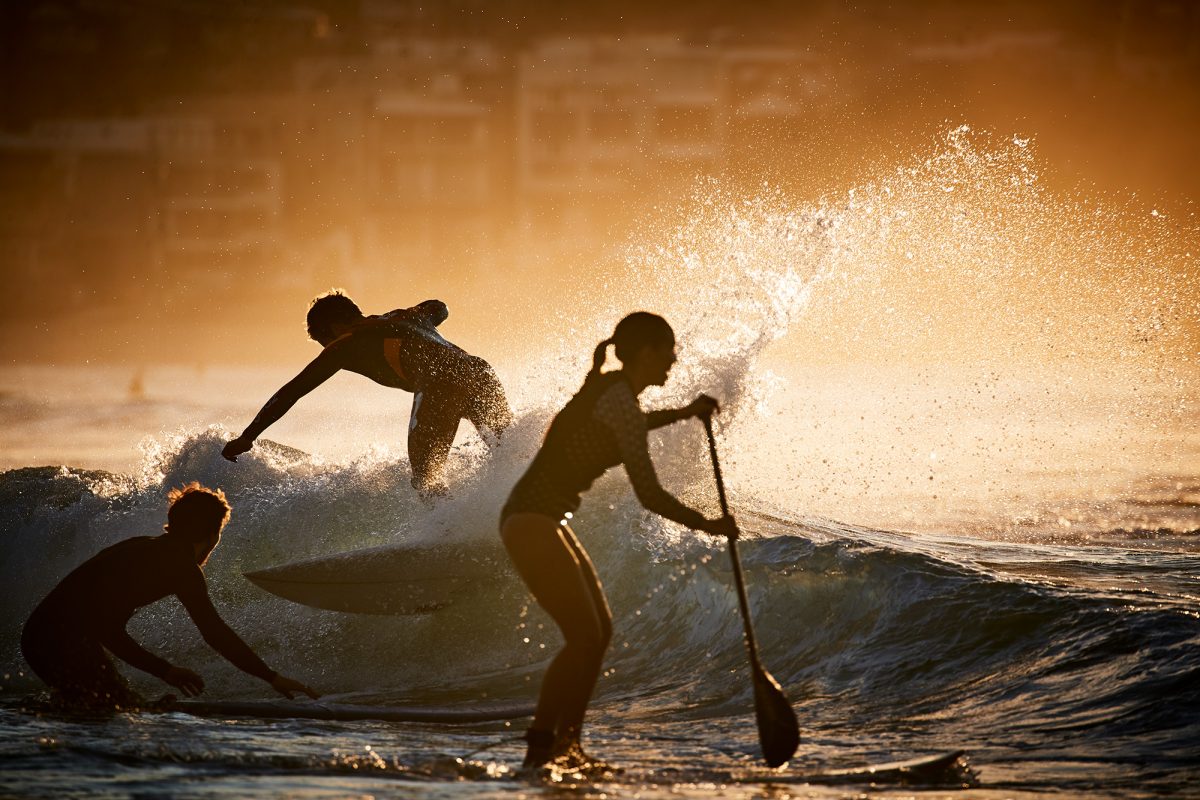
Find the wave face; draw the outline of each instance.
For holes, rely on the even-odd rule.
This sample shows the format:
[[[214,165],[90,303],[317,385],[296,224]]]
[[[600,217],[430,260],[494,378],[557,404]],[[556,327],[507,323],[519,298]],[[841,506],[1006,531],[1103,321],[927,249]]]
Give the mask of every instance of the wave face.
[[[1117,748],[1127,757],[1154,750],[1157,761],[1179,754],[1199,735],[1200,671],[1195,559],[1188,554],[916,536],[744,510],[741,514],[748,536],[741,546],[763,661],[786,688],[811,737],[813,729],[854,727],[883,736],[897,728],[934,731],[947,742],[988,739],[998,731],[1027,745],[1093,752]],[[319,471],[299,453],[269,446],[234,469],[222,462],[215,433],[183,440],[161,465],[162,483],[142,487],[113,474],[56,468],[21,469],[0,475],[6,541],[1,576],[7,587],[0,644],[10,676],[22,668],[17,647],[20,623],[53,583],[99,547],[128,536],[155,532],[164,515],[163,490],[187,477],[224,484],[235,514],[206,570],[217,606],[229,622],[272,664],[330,692],[387,702],[530,698],[559,639],[552,623],[530,601],[497,549],[493,514],[509,476],[502,458],[462,476],[461,492],[430,512],[412,498],[403,464],[366,463]],[[616,615],[616,635],[598,692],[600,702],[622,708],[630,719],[685,718],[697,720],[743,716],[752,701],[727,555],[721,545],[643,513],[620,476],[609,475],[594,488],[576,520],[577,531],[594,556]],[[429,617],[368,617],[307,609],[263,593],[240,576],[246,570],[357,546],[448,537],[498,554],[496,582],[480,584],[477,596]],[[199,669],[209,680],[209,696],[251,697],[263,690],[207,649],[173,600],[147,607],[130,626],[134,636],[170,660]],[[29,691],[36,682],[14,677],[9,691]],[[135,675],[135,683],[150,692],[159,688]]]

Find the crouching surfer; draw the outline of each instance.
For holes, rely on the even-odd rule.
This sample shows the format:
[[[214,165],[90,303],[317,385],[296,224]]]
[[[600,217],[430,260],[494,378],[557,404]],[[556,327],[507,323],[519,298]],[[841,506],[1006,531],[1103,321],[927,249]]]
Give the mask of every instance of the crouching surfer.
[[[409,425],[408,446],[413,486],[424,496],[445,494],[444,467],[461,418],[470,421],[490,446],[512,422],[513,415],[500,382],[491,366],[483,359],[469,354],[442,337],[436,328],[449,316],[445,303],[431,299],[414,307],[367,318],[352,300],[337,291],[314,299],[307,316],[308,335],[324,347],[321,353],[296,376],[271,397],[241,435],[224,445],[222,455],[232,461],[248,450],[265,429],[283,416],[299,399],[343,369],[355,372],[381,385],[414,393]]]
[[[500,535],[514,565],[536,599],[560,627],[565,643],[546,671],[532,724],[527,733],[525,768],[539,767],[552,760],[584,766],[606,766],[585,754],[579,742],[583,720],[612,632],[612,614],[590,559],[564,518],[580,506],[581,494],[609,467],[623,463],[640,503],[648,509],[688,527],[715,535],[737,537],[737,528],[731,516],[709,519],[678,501],[661,487],[648,451],[647,430],[689,418],[709,416],[718,409],[715,399],[702,395],[684,408],[643,413],[637,396],[650,385],[663,385],[676,358],[674,333],[663,317],[639,311],[620,320],[612,337],[595,348],[593,366],[580,389],[554,419],[533,462],[511,492],[501,514]],[[608,346],[613,344],[623,369],[602,373]]]
[[[315,699],[320,695],[305,685],[271,670],[220,617],[209,596],[203,569],[231,513],[223,493],[195,483],[171,492],[165,532],[157,537],[133,537],[104,549],[67,575],[34,610],[23,628],[21,650],[31,669],[50,687],[56,700],[64,705],[97,708],[134,708],[149,705],[128,685],[109,657],[109,653],[193,697],[204,689],[204,680],[196,672],[170,663],[142,647],[125,631],[129,620],[138,609],[173,594],[178,597],[207,643],[238,668],[270,684],[273,689],[290,699],[299,692]]]

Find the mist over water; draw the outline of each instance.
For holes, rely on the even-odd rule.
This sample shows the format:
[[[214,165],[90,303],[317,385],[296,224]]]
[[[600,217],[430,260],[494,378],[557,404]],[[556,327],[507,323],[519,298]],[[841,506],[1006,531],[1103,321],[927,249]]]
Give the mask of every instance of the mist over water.
[[[755,198],[732,196],[714,182],[703,187],[681,226],[653,232],[629,259],[630,281],[613,292],[613,309],[647,307],[665,313],[680,334],[680,364],[663,398],[682,401],[698,386],[733,401],[726,422],[743,492],[757,486],[756,498],[850,521],[924,528],[983,521],[977,528],[1005,528],[1049,514],[1040,504],[1068,497],[1106,502],[1110,493],[1186,484],[1199,463],[1194,384],[1200,347],[1200,303],[1196,254],[1200,236],[1195,219],[1169,219],[1149,205],[1080,193],[1065,197],[1042,188],[1034,141],[973,131],[966,125],[948,131],[930,152],[864,186],[817,203],[798,203],[769,188]]]

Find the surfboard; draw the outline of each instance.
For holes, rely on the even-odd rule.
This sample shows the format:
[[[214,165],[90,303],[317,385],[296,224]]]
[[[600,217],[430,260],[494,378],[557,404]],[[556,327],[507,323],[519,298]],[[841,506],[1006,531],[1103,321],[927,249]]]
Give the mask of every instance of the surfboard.
[[[846,784],[853,783],[908,784],[915,785],[938,785],[974,783],[974,778],[966,761],[966,752],[962,750],[952,750],[906,760],[849,768],[806,773],[781,773],[768,775],[738,776],[732,782],[761,784],[776,783]]]
[[[311,720],[413,722],[454,724],[499,721],[531,717],[535,711],[533,705],[515,704],[444,706],[411,705],[401,706],[385,706],[313,701],[275,701],[271,700],[221,701],[180,700],[163,709],[162,712],[180,712],[202,717],[211,718],[303,719]]]
[[[365,614],[406,615],[431,613],[479,592],[481,587],[492,583],[510,570],[508,559],[500,548],[467,547],[460,545],[389,545],[312,558],[245,573],[245,577],[267,591],[297,603],[322,609]]]

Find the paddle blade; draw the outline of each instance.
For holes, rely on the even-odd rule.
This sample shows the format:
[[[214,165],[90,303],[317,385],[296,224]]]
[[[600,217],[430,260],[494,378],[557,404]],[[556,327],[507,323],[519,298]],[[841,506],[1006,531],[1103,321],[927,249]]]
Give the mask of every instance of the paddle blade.
[[[766,763],[773,768],[781,767],[789,761],[798,747],[800,737],[797,717],[777,681],[764,669],[758,667],[754,672],[754,693],[756,717],[760,742]]]

